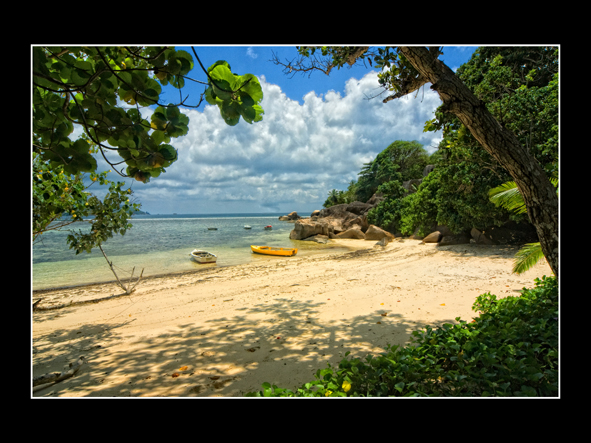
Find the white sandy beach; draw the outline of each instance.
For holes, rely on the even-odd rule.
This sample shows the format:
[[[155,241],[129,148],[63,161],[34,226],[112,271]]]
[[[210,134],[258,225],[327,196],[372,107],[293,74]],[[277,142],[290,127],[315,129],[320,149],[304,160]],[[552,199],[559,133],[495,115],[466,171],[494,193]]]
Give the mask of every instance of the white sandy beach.
[[[209,269],[199,272],[143,279],[133,294],[93,303],[85,303],[54,310],[34,311],[32,315],[32,376],[64,371],[82,355],[87,361],[74,376],[33,393],[32,397],[240,397],[247,392],[260,390],[263,381],[293,390],[314,379],[315,371],[338,363],[347,351],[358,357],[382,352],[388,344],[407,344],[412,331],[429,324],[455,323],[456,316],[468,321],[479,314],[470,310],[477,295],[490,292],[500,297],[515,295],[524,287],[534,287],[534,278],[552,274],[545,260],[520,276],[510,273],[517,246],[488,246],[472,244],[440,247],[410,239],[396,239],[385,248],[373,247],[375,241],[337,240],[358,251],[309,257],[271,258],[252,264]],[[39,306],[92,300],[123,293],[119,287],[110,283],[33,294],[33,300],[43,298]]]

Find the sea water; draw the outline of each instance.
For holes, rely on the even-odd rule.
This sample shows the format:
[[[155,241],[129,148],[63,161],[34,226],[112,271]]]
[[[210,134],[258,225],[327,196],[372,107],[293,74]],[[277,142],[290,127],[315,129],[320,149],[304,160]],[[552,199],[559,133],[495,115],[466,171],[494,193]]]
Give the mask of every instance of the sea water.
[[[151,276],[256,262],[263,263],[277,258],[252,253],[250,245],[262,245],[292,248],[298,248],[298,257],[329,252],[336,252],[347,249],[313,242],[291,240],[288,235],[293,228],[293,223],[278,220],[280,214],[154,215],[134,215],[131,220],[133,227],[126,232],[124,236],[115,235],[101,245],[120,279],[130,278],[132,270],[135,279],[143,269],[143,276]],[[32,249],[32,282],[33,290],[57,288],[114,281],[115,277],[100,249],[96,248],[90,253],[83,252],[77,255],[74,250],[68,248],[66,240],[69,233],[67,229],[63,231],[51,231],[44,233]],[[206,250],[217,255],[217,263],[200,264],[190,259],[190,252],[194,249]],[[69,226],[73,230],[89,231],[90,223],[83,221]],[[268,225],[272,225],[271,231],[263,228]],[[245,225],[252,227],[245,230]]]

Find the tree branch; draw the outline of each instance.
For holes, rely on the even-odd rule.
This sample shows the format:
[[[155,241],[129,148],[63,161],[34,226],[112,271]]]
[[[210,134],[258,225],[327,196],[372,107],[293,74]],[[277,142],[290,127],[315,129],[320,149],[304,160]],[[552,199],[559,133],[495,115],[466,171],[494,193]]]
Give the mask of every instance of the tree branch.
[[[400,89],[399,91],[383,100],[383,103],[386,103],[392,100],[402,97],[420,89],[424,84],[428,83],[428,80],[421,76],[417,78],[413,78],[409,80],[401,80],[398,86]]]

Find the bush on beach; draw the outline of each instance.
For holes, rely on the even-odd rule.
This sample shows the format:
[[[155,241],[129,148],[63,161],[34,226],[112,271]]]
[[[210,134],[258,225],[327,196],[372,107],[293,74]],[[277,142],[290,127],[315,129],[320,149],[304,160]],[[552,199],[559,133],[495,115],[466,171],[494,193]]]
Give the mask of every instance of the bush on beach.
[[[261,391],[247,393],[246,397],[383,397],[387,396],[422,397],[541,397],[558,396],[558,283],[554,276],[535,280],[535,288],[521,290],[521,296],[498,299],[494,294],[486,293],[478,296],[472,308],[481,315],[469,323],[457,317],[458,324],[446,324],[436,329],[429,327],[413,332],[410,346],[387,346],[387,351],[377,356],[367,355],[365,359],[345,357],[334,369],[329,363],[327,368],[316,371],[315,380],[305,384],[295,391],[264,383]]]

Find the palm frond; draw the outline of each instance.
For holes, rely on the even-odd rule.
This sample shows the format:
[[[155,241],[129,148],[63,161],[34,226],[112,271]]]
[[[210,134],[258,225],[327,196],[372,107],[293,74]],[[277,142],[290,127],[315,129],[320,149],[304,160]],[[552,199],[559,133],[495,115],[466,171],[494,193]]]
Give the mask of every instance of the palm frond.
[[[495,205],[516,213],[526,213],[527,209],[522,195],[515,182],[510,181],[494,188],[489,191],[489,198]],[[516,253],[514,264],[513,273],[520,274],[526,271],[535,265],[540,260],[545,257],[542,251],[541,244],[539,243],[530,243],[525,245]],[[558,179],[550,179],[551,183],[556,187],[557,193],[559,184]]]
[[[489,198],[492,203],[503,208],[516,213],[526,213],[527,211],[523,197],[515,182],[509,181],[490,190],[489,193]]]
[[[540,260],[545,257],[542,251],[541,245],[538,241],[537,243],[530,243],[526,244],[516,253],[514,262],[513,273],[520,274],[528,270],[536,264]]]

